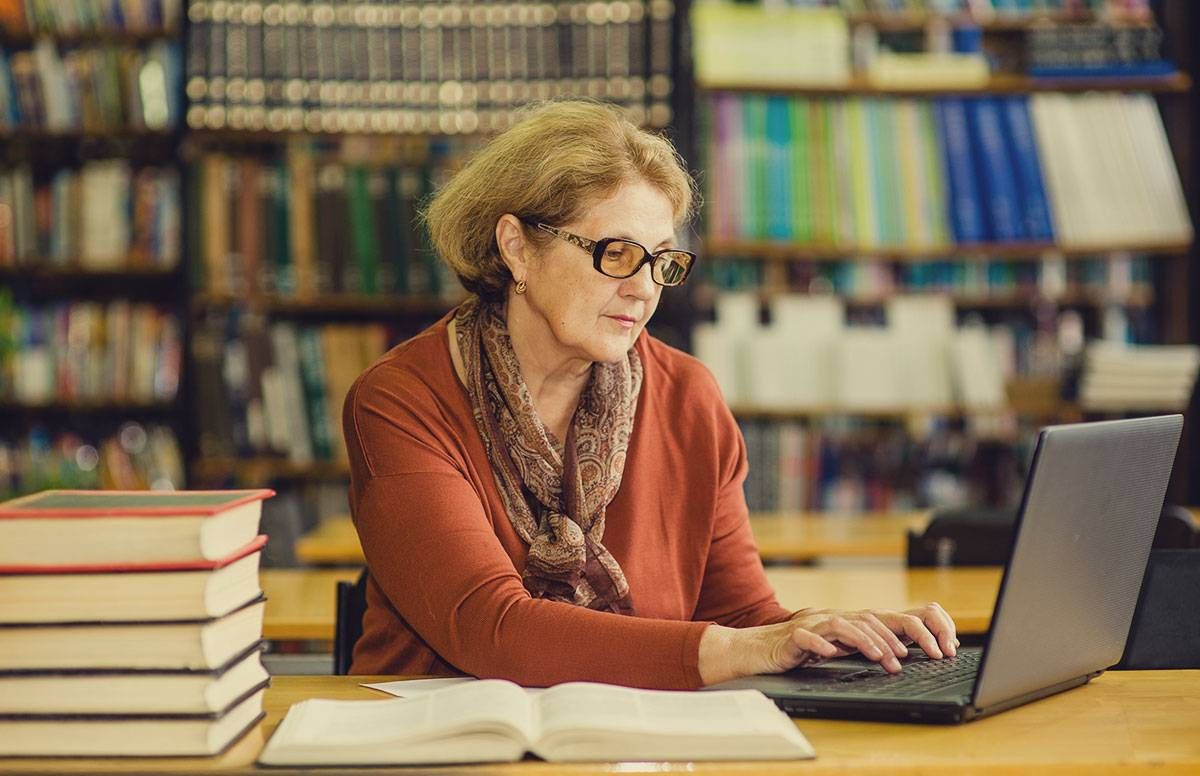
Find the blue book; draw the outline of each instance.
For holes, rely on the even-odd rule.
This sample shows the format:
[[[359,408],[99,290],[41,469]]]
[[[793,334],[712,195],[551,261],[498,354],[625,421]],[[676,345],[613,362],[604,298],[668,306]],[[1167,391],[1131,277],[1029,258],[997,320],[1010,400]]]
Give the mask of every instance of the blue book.
[[[1004,242],[1016,241],[1026,238],[1017,197],[1017,189],[1013,164],[1010,160],[999,106],[996,100],[988,98],[966,100],[968,122],[972,141],[973,154],[981,190],[986,232],[990,240]]]
[[[765,150],[766,162],[763,166],[766,200],[764,204],[767,237],[776,240],[789,240],[793,238],[792,166],[789,162],[791,135],[791,114],[787,96],[772,95],[766,98],[765,117]]]
[[[986,233],[980,206],[980,201],[972,158],[969,128],[964,100],[956,98],[935,100],[935,116],[939,144],[942,150],[948,185],[946,198],[949,220],[955,241],[959,243],[976,243],[985,241]]]
[[[1046,195],[1027,98],[1020,96],[1001,99],[1004,123],[1016,174],[1021,213],[1025,232],[1030,239],[1049,242],[1054,240],[1054,233],[1049,205]]]

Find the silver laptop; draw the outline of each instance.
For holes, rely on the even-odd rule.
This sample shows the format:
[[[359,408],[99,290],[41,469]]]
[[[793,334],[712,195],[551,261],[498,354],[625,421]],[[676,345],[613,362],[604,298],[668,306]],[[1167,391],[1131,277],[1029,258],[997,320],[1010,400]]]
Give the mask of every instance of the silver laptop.
[[[752,688],[761,690],[792,716],[954,723],[992,714],[1083,684],[1119,660],[1125,646],[1182,429],[1182,415],[1053,426],[1040,431],[1018,514],[1014,544],[1001,584],[984,648],[961,648],[957,657],[934,661],[917,654],[903,661],[904,670],[895,676],[862,659],[841,659],[783,674],[754,676],[716,685],[713,689]]]

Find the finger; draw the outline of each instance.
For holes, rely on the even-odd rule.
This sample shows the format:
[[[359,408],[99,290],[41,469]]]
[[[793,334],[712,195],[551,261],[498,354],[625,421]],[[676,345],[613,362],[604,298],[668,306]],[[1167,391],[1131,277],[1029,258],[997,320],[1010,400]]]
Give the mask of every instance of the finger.
[[[946,611],[937,602],[932,602],[924,606],[922,620],[937,638],[941,649],[946,655],[953,657],[957,654],[956,639],[956,628],[952,619]]]
[[[839,651],[836,645],[811,630],[797,627],[791,630],[791,644],[799,650],[809,653],[820,659],[827,659],[837,656]]]
[[[900,671],[900,664],[886,643],[868,627],[860,625],[852,621],[840,617],[831,621],[832,632],[838,640],[853,647],[869,660],[880,663],[887,671],[894,673]]]
[[[943,654],[933,633],[918,614],[921,610],[911,610],[906,612],[896,614],[893,619],[893,625],[897,630],[901,630],[929,656],[935,658],[942,658]]]
[[[897,658],[902,658],[908,656],[908,650],[904,643],[898,638],[896,633],[874,612],[861,612],[862,621],[873,629],[876,634],[881,638]]]

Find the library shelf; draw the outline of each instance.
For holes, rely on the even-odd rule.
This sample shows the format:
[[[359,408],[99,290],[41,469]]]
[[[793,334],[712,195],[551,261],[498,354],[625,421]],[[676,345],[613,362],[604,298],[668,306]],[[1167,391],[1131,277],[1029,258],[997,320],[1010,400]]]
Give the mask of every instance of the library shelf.
[[[860,296],[849,293],[840,295],[848,308],[872,308],[885,306],[889,298],[896,295],[913,296],[947,296],[956,307],[964,309],[990,309],[1005,310],[1031,308],[1043,305],[1056,305],[1062,307],[1078,307],[1101,308],[1114,305],[1130,309],[1147,309],[1153,305],[1154,297],[1152,289],[1144,286],[1134,286],[1127,294],[1117,294],[1103,291],[1069,290],[1054,296],[1044,294],[1038,289],[973,293],[934,289],[897,289],[889,293]]]
[[[11,417],[16,414],[45,416],[84,415],[126,415],[130,416],[165,415],[175,413],[178,409],[178,403],[171,401],[155,401],[145,402],[113,400],[36,402],[32,403],[20,402],[9,399],[0,399],[0,414]]]
[[[134,30],[106,29],[83,30],[70,32],[36,30],[0,33],[0,45],[7,47],[16,47],[29,46],[40,40],[46,39],[56,44],[71,46],[89,44],[136,45],[177,39],[181,30],[170,28],[154,27]]]
[[[133,264],[131,260],[122,259],[114,262],[96,262],[107,266],[103,268],[83,267],[79,261],[69,261],[62,265],[56,266],[47,259],[35,259],[29,264],[18,266],[0,266],[0,280],[11,281],[18,280],[68,282],[86,282],[111,280],[156,281],[178,278],[179,266],[140,266]]]
[[[16,128],[0,131],[0,142],[29,141],[45,141],[72,142],[89,140],[136,141],[170,140],[174,138],[176,132],[174,128],[157,129],[132,127],[109,127],[105,128],[70,128],[60,129],[38,128]]]
[[[976,26],[986,32],[1013,32],[1034,29],[1048,25],[1105,21],[1120,26],[1148,26],[1152,19],[1133,16],[1101,17],[1095,13],[1084,9],[1060,11],[1047,10],[1015,13],[998,13],[985,17],[976,17],[969,13],[940,13],[920,10],[900,11],[853,11],[845,14],[850,25],[865,24],[883,31],[914,31],[922,29],[935,21],[940,21],[952,26],[971,25]]]
[[[1052,256],[1061,256],[1068,259],[1089,258],[1112,253],[1131,253],[1161,256],[1185,256],[1191,248],[1191,243],[1112,243],[1089,245],[1058,245],[1047,243],[964,243],[918,247],[896,246],[867,248],[855,246],[820,244],[802,244],[774,241],[736,240],[706,238],[703,244],[704,253],[726,259],[742,259],[787,262],[806,262],[860,260],[878,260],[904,262],[949,260],[1037,260]]]
[[[235,478],[248,483],[266,483],[278,480],[340,480],[348,477],[350,473],[349,464],[334,462],[316,462],[305,464],[293,463],[285,459],[265,456],[227,458],[203,457],[193,460],[190,470],[192,481],[208,481]]]
[[[927,97],[1004,94],[1027,94],[1037,92],[1084,92],[1089,91],[1146,92],[1168,94],[1183,94],[1191,90],[1192,80],[1187,73],[1178,72],[1157,76],[1033,77],[1021,74],[995,73],[983,86],[931,86],[926,84],[879,86],[862,76],[855,76],[840,84],[784,85],[766,82],[722,83],[697,83],[697,90],[705,92],[737,92],[785,94],[799,96],[923,96]]]
[[[1007,403],[1003,408],[973,410],[957,405],[921,407],[908,406],[902,407],[866,409],[838,407],[790,408],[767,407],[744,404],[731,406],[731,411],[738,419],[775,421],[794,420],[852,419],[890,423],[917,421],[931,418],[953,420],[972,418],[995,418],[1013,414],[1023,418],[1064,422],[1079,419],[1084,413],[1077,405],[1061,398],[1061,383],[1057,378],[1034,377],[1021,377],[1007,381],[1006,388]]]
[[[247,308],[281,316],[300,317],[330,315],[393,316],[441,315],[447,312],[456,305],[459,301],[419,295],[405,295],[323,294],[310,297],[256,296],[245,297],[222,294],[201,294],[193,298],[193,309],[198,312],[235,307]]]

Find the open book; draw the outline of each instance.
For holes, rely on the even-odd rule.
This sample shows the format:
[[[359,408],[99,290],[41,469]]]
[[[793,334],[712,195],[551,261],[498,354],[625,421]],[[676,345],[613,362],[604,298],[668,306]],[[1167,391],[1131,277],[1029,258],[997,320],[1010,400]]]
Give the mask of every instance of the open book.
[[[414,697],[375,701],[306,700],[292,706],[260,756],[259,764],[277,766],[366,765],[516,761],[529,752],[551,761],[797,759],[815,757],[811,746],[788,717],[758,691],[719,691],[700,693],[641,690],[593,683],[564,683],[534,695],[504,680],[485,680],[450,687]]]

